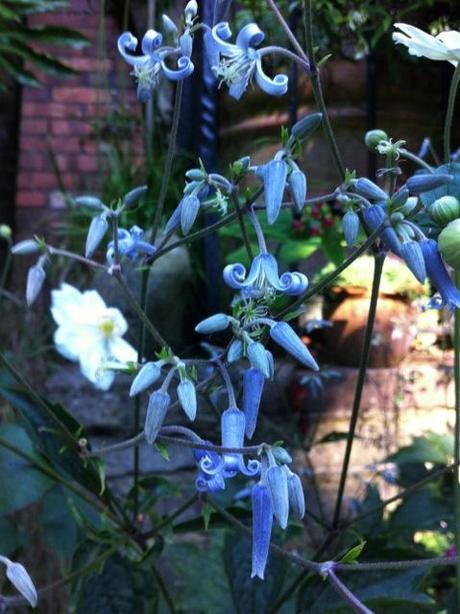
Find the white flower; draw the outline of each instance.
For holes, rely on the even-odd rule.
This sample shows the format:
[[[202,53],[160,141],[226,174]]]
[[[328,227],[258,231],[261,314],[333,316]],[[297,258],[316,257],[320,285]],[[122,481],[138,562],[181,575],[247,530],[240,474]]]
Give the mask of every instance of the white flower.
[[[0,555],[0,562],[6,564],[6,574],[8,579],[29,603],[34,608],[36,607],[38,599],[37,593],[33,582],[30,576],[22,564],[12,561],[6,557]]]
[[[393,33],[393,41],[404,45],[408,48],[409,54],[419,57],[425,57],[432,60],[437,60],[448,61],[456,66],[460,58],[460,32],[456,31],[450,31],[442,32],[435,37],[409,24],[397,23],[395,27],[402,31]]]
[[[58,352],[69,360],[78,361],[83,375],[87,378],[99,389],[106,390],[110,387],[114,379],[114,373],[106,368],[107,362],[114,360],[124,363],[137,360],[137,351],[121,337],[127,332],[128,327],[127,323],[120,311],[116,308],[107,307],[99,294],[93,290],[86,291],[82,293],[73,286],[63,283],[60,290],[52,291],[52,304],[51,309],[52,315],[58,326],[53,338]]]

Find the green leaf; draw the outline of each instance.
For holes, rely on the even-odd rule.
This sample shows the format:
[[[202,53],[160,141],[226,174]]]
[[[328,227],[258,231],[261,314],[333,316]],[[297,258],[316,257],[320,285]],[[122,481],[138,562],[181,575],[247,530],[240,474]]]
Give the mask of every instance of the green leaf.
[[[12,451],[0,445],[0,472],[2,476],[0,484],[0,515],[6,515],[24,508],[40,499],[53,485],[53,481],[26,460]],[[37,460],[43,462],[36,453],[32,442],[24,429],[17,425],[11,425],[0,426],[0,438],[8,442]]]
[[[225,540],[224,549],[224,563],[236,612],[240,614],[246,614],[250,612],[258,613],[268,612],[271,606],[276,600],[280,593],[288,567],[284,559],[277,557],[270,557],[266,569],[263,581],[257,578],[251,580],[251,540],[244,536],[229,532]]]
[[[300,240],[285,240],[282,245],[279,254],[279,260],[287,263],[291,263],[303,260],[309,257],[319,249],[321,245],[321,241],[320,237],[311,237],[311,238]]]
[[[357,561],[363,550],[366,544],[366,541],[363,541],[358,544],[347,551],[343,557],[340,559],[340,563],[351,564]]]
[[[14,520],[7,518],[0,518],[0,552],[5,556],[12,556],[16,550],[26,545],[30,541],[31,537],[29,533],[21,525],[16,518]]]
[[[329,443],[334,443],[340,441],[347,440],[348,436],[348,432],[333,431],[324,435],[321,439],[316,442],[316,445],[320,444]],[[359,436],[355,436],[355,439],[363,439]]]
[[[154,445],[156,449],[164,460],[169,461],[170,459],[168,449],[166,444],[157,441]]]
[[[70,560],[73,554],[77,544],[77,534],[78,532],[74,517],[68,505],[66,491],[59,486],[55,486],[44,497],[40,513],[38,519],[41,534],[49,547],[54,551],[62,555],[66,560]]]
[[[335,266],[339,266],[345,259],[345,250],[341,243],[342,243],[342,236],[333,226],[332,228],[324,229],[321,238],[321,246],[327,257]]]
[[[117,554],[108,559],[100,573],[93,573],[84,580],[78,593],[76,611],[88,614],[129,614],[156,611],[157,594],[152,576],[145,571],[137,567],[130,561],[124,559]]]
[[[436,168],[434,172],[438,174],[445,174],[445,173],[453,175],[453,180],[434,190],[420,194],[420,201],[427,207],[433,203],[434,201],[443,196],[450,195],[454,196],[460,200],[460,164],[452,162],[453,163],[444,164]]]
[[[402,465],[409,463],[422,463],[429,462],[444,465],[449,463],[450,459],[453,455],[453,436],[449,434],[430,433],[424,436],[414,438],[413,443],[409,446],[405,446],[387,458],[387,460]]]
[[[411,537],[416,530],[434,530],[439,529],[440,523],[452,524],[453,514],[452,503],[451,499],[444,496],[437,492],[436,486],[431,484],[418,490],[407,496],[391,515],[389,522],[390,530],[394,531],[396,535]]]

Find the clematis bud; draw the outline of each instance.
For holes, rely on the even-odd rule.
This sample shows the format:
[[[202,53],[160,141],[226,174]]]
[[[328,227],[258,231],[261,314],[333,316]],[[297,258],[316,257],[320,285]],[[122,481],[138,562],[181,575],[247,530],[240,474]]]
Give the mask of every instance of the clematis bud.
[[[360,222],[357,213],[352,210],[348,210],[344,215],[342,219],[342,227],[347,245],[351,247],[353,246],[356,240],[358,235]]]
[[[298,475],[290,471],[287,480],[288,490],[289,506],[292,513],[295,518],[301,520],[305,514],[305,498],[301,480]]]
[[[147,441],[150,444],[154,443],[167,413],[170,403],[170,395],[166,392],[160,389],[155,391],[150,397],[147,410],[147,414],[144,429],[144,434]]]
[[[229,448],[240,448],[244,445],[245,423],[245,416],[243,412],[237,408],[229,408],[222,413],[221,420],[221,430],[222,446]],[[225,464],[228,469],[238,471],[244,464],[242,454],[234,453],[225,453],[223,457]]]
[[[165,234],[168,234],[180,225],[181,218],[182,200],[176,208],[169,219],[165,226],[164,231]]]
[[[38,600],[37,592],[30,576],[22,564],[12,561],[6,557],[0,555],[0,561],[6,565],[6,576],[19,592],[34,609],[36,607]]]
[[[292,458],[285,448],[278,446],[272,448],[272,452],[273,456],[278,463],[284,465],[292,463]]]
[[[136,207],[140,200],[144,198],[148,191],[148,186],[144,185],[133,189],[126,194],[123,198],[123,203],[126,208],[129,209]]]
[[[24,240],[19,242],[12,246],[11,251],[13,255],[28,255],[37,253],[40,251],[40,247],[36,240],[28,239],[30,240]]]
[[[296,211],[300,213],[304,206],[306,197],[307,189],[307,182],[305,174],[299,169],[295,169],[289,174],[288,179],[289,190],[290,190],[294,203]]]
[[[177,29],[176,25],[174,23],[167,15],[163,14],[162,16],[162,20],[163,28],[166,34],[176,34],[178,30]]]
[[[354,185],[354,187],[357,193],[366,198],[372,200],[379,200],[379,201],[387,199],[387,194],[378,186],[367,178],[359,178]]]
[[[245,433],[247,438],[251,439],[256,429],[258,413],[262,396],[265,379],[258,369],[251,368],[243,371],[243,409],[245,417]]]
[[[251,578],[258,577],[263,580],[264,574],[269,552],[273,520],[273,513],[271,501],[267,486],[259,482],[252,489],[251,497],[252,499],[252,565]]]
[[[422,251],[420,245],[417,241],[408,241],[400,245],[400,255],[403,259],[408,267],[419,282],[423,284],[425,282],[426,274],[426,269]]]
[[[46,274],[41,263],[40,258],[38,263],[32,267],[28,269],[26,288],[26,302],[29,307],[34,303],[38,296],[41,290],[46,277]]]
[[[75,203],[80,206],[96,211],[104,211],[105,207],[104,203],[98,197],[89,195],[87,196],[82,196],[75,198]]]
[[[184,235],[188,234],[196,219],[200,208],[200,202],[196,195],[188,195],[183,198],[181,202],[180,221],[182,231]]]
[[[267,469],[265,477],[273,510],[273,513],[281,528],[285,529],[288,523],[289,509],[289,497],[286,470],[282,467],[273,465]]]
[[[281,160],[272,160],[263,167],[263,172],[265,195],[265,201],[267,218],[268,224],[273,224],[276,220],[279,214],[284,193],[288,170],[287,164]]]
[[[197,168],[194,168],[189,170],[185,173],[185,177],[191,181],[199,182],[203,181],[206,177],[205,174],[201,169]]]
[[[453,180],[453,176],[448,174],[434,173],[421,173],[411,176],[406,182],[406,187],[412,194],[416,194],[429,191],[437,188]]]
[[[142,392],[152,385],[161,375],[161,370],[159,365],[155,362],[148,362],[144,364],[132,382],[129,394],[132,397]]]
[[[180,404],[189,419],[192,421],[195,419],[196,415],[197,407],[197,403],[195,387],[189,379],[185,379],[181,381],[177,388],[177,392]]]
[[[6,240],[9,240],[12,236],[12,231],[11,227],[5,224],[0,224],[0,238],[2,238]]]
[[[394,207],[401,207],[405,204],[409,197],[409,190],[405,187],[403,187],[394,194],[391,198],[392,203]]]
[[[438,246],[445,261],[456,270],[460,270],[460,219],[456,219],[452,221],[443,229],[438,238]]]
[[[108,229],[109,223],[108,225],[106,213],[101,215],[94,217],[91,222],[86,239],[85,254],[87,258],[91,257],[95,251],[102,240]]]
[[[381,141],[388,141],[389,137],[385,131],[378,129],[374,129],[367,132],[365,136],[365,143],[369,150],[375,152],[377,151],[377,147]]]
[[[242,357],[243,353],[243,345],[241,340],[237,339],[231,343],[227,353],[227,357],[229,364],[237,361]]]
[[[224,330],[228,327],[231,321],[231,318],[225,314],[219,313],[209,317],[202,321],[195,327],[195,331],[201,334],[210,334]]]
[[[292,146],[293,142],[290,139],[304,140],[311,136],[313,133],[319,126],[322,121],[323,116],[322,113],[313,113],[304,117],[295,123],[292,127],[291,131],[291,135],[288,142],[288,146]]]
[[[439,225],[443,227],[446,226],[455,219],[460,218],[460,204],[457,198],[453,196],[443,196],[432,203],[429,207],[428,212],[431,218]]]
[[[315,370],[320,370],[315,360],[305,345],[290,326],[290,325],[285,322],[278,322],[270,327],[270,335],[272,339],[300,362],[305,365]]]
[[[198,6],[196,0],[189,0],[184,10],[185,17],[186,23],[188,23],[192,21],[196,16],[198,12]]]
[[[270,378],[270,365],[266,350],[262,344],[258,342],[253,342],[249,344],[247,351],[248,357],[252,367],[256,369],[266,378]]]

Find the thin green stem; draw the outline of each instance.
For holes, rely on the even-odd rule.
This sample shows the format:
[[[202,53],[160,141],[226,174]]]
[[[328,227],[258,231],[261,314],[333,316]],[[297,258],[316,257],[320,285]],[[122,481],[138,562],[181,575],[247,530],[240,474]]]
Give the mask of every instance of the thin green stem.
[[[300,306],[303,302],[308,300],[322,291],[334,281],[340,274],[344,270],[350,266],[353,262],[370,248],[379,236],[384,227],[384,223],[383,223],[373,231],[362,245],[353,252],[349,258],[348,258],[333,271],[316,284],[308,289],[308,290],[297,298],[296,301],[285,308],[276,315],[275,319],[279,319]]]
[[[451,131],[457,91],[460,80],[460,62],[458,62],[453,75],[451,82],[448,100],[448,104],[445,118],[444,131],[444,162],[447,163],[450,161],[451,149]]]
[[[244,214],[239,203],[238,196],[235,191],[232,191],[231,198],[236,212],[238,217],[238,220],[246,250],[249,260],[252,261],[253,259],[253,254],[251,244],[246,227],[244,218]]]
[[[160,591],[167,606],[170,612],[173,614],[177,612],[172,595],[171,595],[165,582],[161,574],[155,565],[151,565],[150,568]]]
[[[320,76],[320,70],[316,63],[314,55],[313,23],[312,20],[312,5],[311,0],[304,0],[304,24],[307,53],[310,63],[310,75],[314,96],[318,107],[323,116],[323,124],[326,137],[329,144],[336,169],[341,180],[345,179],[345,168],[334,134],[325,102],[323,94]]]
[[[365,331],[363,345],[359,367],[348,434],[347,438],[346,447],[339,485],[332,526],[336,528],[339,522],[351,455],[359,413],[369,357],[378,300],[380,284],[384,260],[384,255],[376,255],[374,258],[374,272],[370,302],[368,318]]]
[[[3,266],[0,278],[0,290],[3,290],[5,287],[7,278],[10,268],[12,260],[11,245],[11,239],[7,239],[7,252],[5,260]]]
[[[454,441],[454,462],[455,466],[454,473],[454,506],[455,528],[455,541],[457,554],[460,553],[460,454],[460,310],[456,308],[454,318],[454,374],[455,396],[455,418]],[[456,568],[456,595],[457,611],[460,611],[460,561]],[[460,272],[455,271],[455,282],[458,287],[460,283]]]
[[[431,173],[435,172],[432,166],[431,166],[420,157],[407,150],[403,148],[399,148],[399,152],[401,156],[413,162],[426,170]]]
[[[165,203],[168,186],[171,176],[172,168],[176,150],[177,137],[180,120],[181,107],[183,90],[183,81],[179,81],[176,86],[173,116],[167,155],[161,186],[154,218],[150,242],[154,244],[157,233],[160,225]]]
[[[113,273],[114,276],[117,280],[124,292],[130,305],[134,310],[142,323],[151,335],[160,348],[169,347],[169,345],[148,317],[144,310],[136,299],[128,285],[124,277],[119,269],[115,269]]]

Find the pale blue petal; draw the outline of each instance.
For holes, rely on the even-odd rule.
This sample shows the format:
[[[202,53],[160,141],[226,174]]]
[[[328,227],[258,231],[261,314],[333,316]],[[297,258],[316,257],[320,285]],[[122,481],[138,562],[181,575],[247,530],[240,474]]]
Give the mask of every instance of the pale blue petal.
[[[194,65],[190,58],[185,56],[183,56],[178,58],[177,63],[177,69],[172,69],[167,66],[164,60],[161,60],[161,67],[162,71],[166,78],[172,81],[177,81],[182,80],[186,78],[191,75],[194,69]]]
[[[280,96],[286,94],[288,87],[288,77],[283,74],[278,74],[271,78],[265,74],[262,65],[261,57],[257,57],[256,64],[256,70],[255,75],[256,81],[260,88],[266,93],[273,96]]]
[[[242,49],[247,50],[251,47],[256,47],[262,43],[264,39],[264,35],[256,23],[249,23],[241,29],[236,39],[236,45]]]

